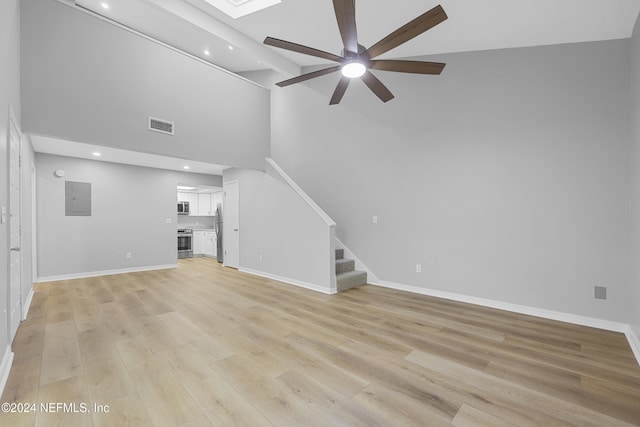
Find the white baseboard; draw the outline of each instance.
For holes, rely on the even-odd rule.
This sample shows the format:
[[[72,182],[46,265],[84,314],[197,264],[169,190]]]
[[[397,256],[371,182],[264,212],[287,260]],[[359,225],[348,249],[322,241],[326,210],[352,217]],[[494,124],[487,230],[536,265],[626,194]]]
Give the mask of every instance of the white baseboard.
[[[631,326],[627,326],[627,328],[625,331],[625,335],[628,341],[634,355],[640,365],[640,339]]]
[[[7,382],[14,358],[14,354],[11,350],[11,345],[7,346],[3,356],[2,361],[0,364],[0,396],[3,393]]]
[[[34,295],[34,291],[33,287],[31,287],[29,293],[23,306],[23,314],[22,312],[23,317],[22,319],[23,321],[27,319],[29,309]]]
[[[239,271],[258,276],[278,281],[296,286],[315,291],[330,295],[338,293],[335,289],[329,289],[316,284],[314,284],[272,274],[250,269],[240,267]]]
[[[537,317],[601,329],[624,333],[630,345],[638,364],[640,364],[640,342],[630,326],[628,324],[584,316],[532,307],[465,295],[390,282],[386,281],[378,280],[376,281],[368,281],[368,284],[388,288],[441,298],[455,301],[473,304]]]
[[[68,274],[64,275],[38,277],[36,283],[48,282],[64,280],[70,280],[74,279],[94,277],[118,274],[158,270],[177,268],[178,267],[177,263],[173,264],[150,266],[135,267],[129,268],[98,271]]]

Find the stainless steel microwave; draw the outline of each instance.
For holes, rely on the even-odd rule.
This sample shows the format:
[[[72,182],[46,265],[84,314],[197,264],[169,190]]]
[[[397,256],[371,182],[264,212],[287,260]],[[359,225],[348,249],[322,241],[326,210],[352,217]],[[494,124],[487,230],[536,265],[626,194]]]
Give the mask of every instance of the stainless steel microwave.
[[[180,215],[189,215],[189,202],[187,201],[180,201],[178,202],[177,203],[177,214]]]

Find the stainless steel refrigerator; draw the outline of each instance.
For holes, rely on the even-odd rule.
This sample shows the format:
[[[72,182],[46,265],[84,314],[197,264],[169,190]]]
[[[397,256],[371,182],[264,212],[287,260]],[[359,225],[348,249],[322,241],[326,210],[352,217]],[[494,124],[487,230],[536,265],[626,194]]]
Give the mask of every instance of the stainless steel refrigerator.
[[[217,205],[215,219],[216,244],[217,249],[216,254],[217,252],[217,261],[221,263],[223,262],[223,215],[222,204],[218,203]]]

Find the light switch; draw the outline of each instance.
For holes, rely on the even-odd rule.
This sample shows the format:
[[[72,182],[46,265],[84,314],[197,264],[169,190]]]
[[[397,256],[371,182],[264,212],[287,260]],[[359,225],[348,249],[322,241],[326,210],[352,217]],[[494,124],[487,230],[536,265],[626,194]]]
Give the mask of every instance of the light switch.
[[[374,215],[372,218],[372,222],[375,224],[379,223],[378,222],[378,217]]]
[[[171,224],[172,222],[172,218],[166,218],[166,224]]]

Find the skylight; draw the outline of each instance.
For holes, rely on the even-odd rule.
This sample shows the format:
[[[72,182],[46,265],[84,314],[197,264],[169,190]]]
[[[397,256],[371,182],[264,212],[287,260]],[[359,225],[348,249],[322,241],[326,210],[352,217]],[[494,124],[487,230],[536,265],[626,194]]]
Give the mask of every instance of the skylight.
[[[281,3],[281,0],[204,0],[209,4],[235,19],[280,3]]]

